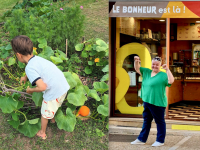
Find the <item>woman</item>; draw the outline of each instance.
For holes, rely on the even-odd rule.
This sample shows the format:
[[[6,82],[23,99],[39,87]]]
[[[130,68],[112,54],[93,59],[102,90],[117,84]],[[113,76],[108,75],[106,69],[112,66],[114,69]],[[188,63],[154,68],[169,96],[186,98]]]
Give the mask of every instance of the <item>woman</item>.
[[[171,72],[167,66],[166,64],[162,65],[162,68],[166,70],[166,73],[160,71],[161,63],[161,58],[159,57],[155,57],[152,61],[152,70],[151,70],[147,68],[140,67],[140,61],[138,56],[135,56],[134,59],[135,60],[134,65],[136,72],[142,75],[143,79],[142,84],[141,97],[143,101],[144,110],[143,112],[143,116],[144,120],[142,130],[140,134],[136,140],[130,143],[133,144],[145,144],[147,140],[150,131],[151,125],[152,120],[154,119],[157,125],[157,137],[156,141],[151,145],[154,146],[160,146],[164,145],[164,143],[166,132],[166,125],[164,117],[165,111],[165,109],[167,105],[167,100],[166,93],[165,89],[167,85],[169,88],[174,81],[174,78]]]

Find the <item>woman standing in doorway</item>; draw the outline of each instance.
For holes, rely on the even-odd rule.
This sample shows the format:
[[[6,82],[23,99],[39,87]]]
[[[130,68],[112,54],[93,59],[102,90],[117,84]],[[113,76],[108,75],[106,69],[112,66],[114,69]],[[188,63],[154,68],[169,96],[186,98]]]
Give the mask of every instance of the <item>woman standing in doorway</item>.
[[[157,125],[157,137],[156,141],[151,145],[154,146],[160,146],[164,145],[165,138],[166,134],[166,125],[164,115],[165,117],[165,111],[167,104],[166,90],[165,90],[167,85],[169,88],[174,81],[174,78],[171,72],[167,66],[166,64],[162,65],[162,68],[166,70],[166,73],[160,71],[161,63],[161,59],[162,58],[158,57],[153,58],[152,63],[152,70],[151,70],[147,68],[140,67],[140,60],[138,56],[134,56],[134,65],[136,72],[142,75],[143,79],[142,84],[141,97],[143,101],[144,110],[143,112],[143,116],[144,120],[142,130],[140,134],[136,140],[130,143],[133,144],[145,144],[147,140],[150,131],[152,120],[154,119]]]

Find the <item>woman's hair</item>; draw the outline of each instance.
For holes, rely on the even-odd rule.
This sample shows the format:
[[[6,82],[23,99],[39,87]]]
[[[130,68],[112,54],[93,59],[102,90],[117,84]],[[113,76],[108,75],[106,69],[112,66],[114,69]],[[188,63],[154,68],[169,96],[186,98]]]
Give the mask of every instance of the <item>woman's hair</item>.
[[[156,57],[151,60],[154,61],[160,61],[161,64],[162,62],[162,61],[161,57],[156,56]]]
[[[28,37],[24,35],[19,35],[21,36],[17,36],[13,39],[12,40],[11,42],[12,48],[16,54],[17,53],[24,55],[31,55],[33,51],[33,44],[29,37]]]

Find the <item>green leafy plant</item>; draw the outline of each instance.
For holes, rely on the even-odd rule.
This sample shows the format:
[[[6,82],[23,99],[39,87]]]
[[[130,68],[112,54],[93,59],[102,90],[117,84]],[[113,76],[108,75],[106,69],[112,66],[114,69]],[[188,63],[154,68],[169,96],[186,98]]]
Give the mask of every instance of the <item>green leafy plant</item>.
[[[82,64],[84,68],[83,69],[86,75],[95,76],[100,79],[101,79],[100,76],[101,78],[104,74],[104,72],[108,72],[106,67],[102,73],[102,69],[107,65],[108,65],[108,44],[106,44],[103,40],[96,38],[98,39],[91,39],[82,43],[76,45],[75,47],[76,51],[80,51],[81,52],[81,56],[83,64]],[[108,75],[107,75],[101,80],[103,81],[107,81],[108,79]]]
[[[70,86],[70,89],[64,103],[68,106],[66,109],[61,108],[60,107],[55,116],[55,119],[57,123],[58,128],[70,132],[74,130],[77,120],[77,116],[78,110],[81,106],[85,105],[85,103],[90,97],[96,101],[95,108],[97,110],[93,110],[89,118],[96,119],[100,121],[105,122],[105,118],[108,117],[108,96],[107,94],[108,90],[108,86],[104,81],[98,82],[93,82],[93,89],[89,89],[89,87],[83,84],[76,73],[70,71],[64,71],[63,73]],[[31,87],[30,82],[26,82],[26,84],[19,85],[18,87],[13,87],[9,85],[4,85],[14,89],[19,92],[11,95],[8,91],[5,96],[0,96],[0,109],[3,111],[1,112],[10,114],[12,119],[8,120],[10,125],[24,135],[29,137],[33,137],[39,130],[41,125],[39,118],[28,118],[26,113],[22,111],[24,105],[24,101],[19,100],[21,95],[19,93],[25,89],[29,86]],[[48,47],[47,42],[45,38],[41,38],[37,39],[38,45],[40,53],[37,55],[51,61],[59,67],[63,67],[63,64],[69,61],[65,56],[63,52],[57,49],[53,50],[49,45]],[[42,105],[43,95],[42,93],[38,93],[34,92],[30,98],[35,105],[35,106],[39,107]],[[5,64],[0,60],[0,69],[4,69],[15,81],[16,77],[7,69],[6,70]],[[16,63],[16,58],[13,56],[9,63],[11,67],[16,65],[20,68]],[[96,132],[100,137],[104,135],[102,131],[97,128]],[[107,72],[106,66],[102,69]]]
[[[79,39],[83,36],[83,32],[84,26],[83,28],[84,18],[85,18],[81,11],[80,7],[76,6],[61,8],[61,6],[55,4],[49,5],[52,3],[42,0],[38,1],[32,0],[30,2],[24,1],[20,6],[15,8],[11,13],[9,18],[7,18],[5,25],[4,23],[4,28],[5,32],[9,32],[9,40],[13,39],[15,36],[22,35],[26,35],[33,41],[34,45],[38,45],[37,38],[44,37],[48,41],[48,45],[54,49],[58,49],[65,52],[66,46],[66,38],[68,41],[68,51],[69,57],[73,53],[75,45],[79,42]],[[61,4],[59,4],[64,6],[64,2]]]

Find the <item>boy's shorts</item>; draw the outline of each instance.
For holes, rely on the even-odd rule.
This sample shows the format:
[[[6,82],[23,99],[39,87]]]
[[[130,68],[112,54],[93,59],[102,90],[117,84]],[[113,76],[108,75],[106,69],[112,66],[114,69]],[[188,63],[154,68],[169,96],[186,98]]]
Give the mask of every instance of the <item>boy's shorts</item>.
[[[41,110],[41,114],[44,118],[49,119],[55,118],[54,117],[54,116],[58,109],[62,104],[66,96],[67,92],[58,98],[50,101],[46,101],[43,99]]]

